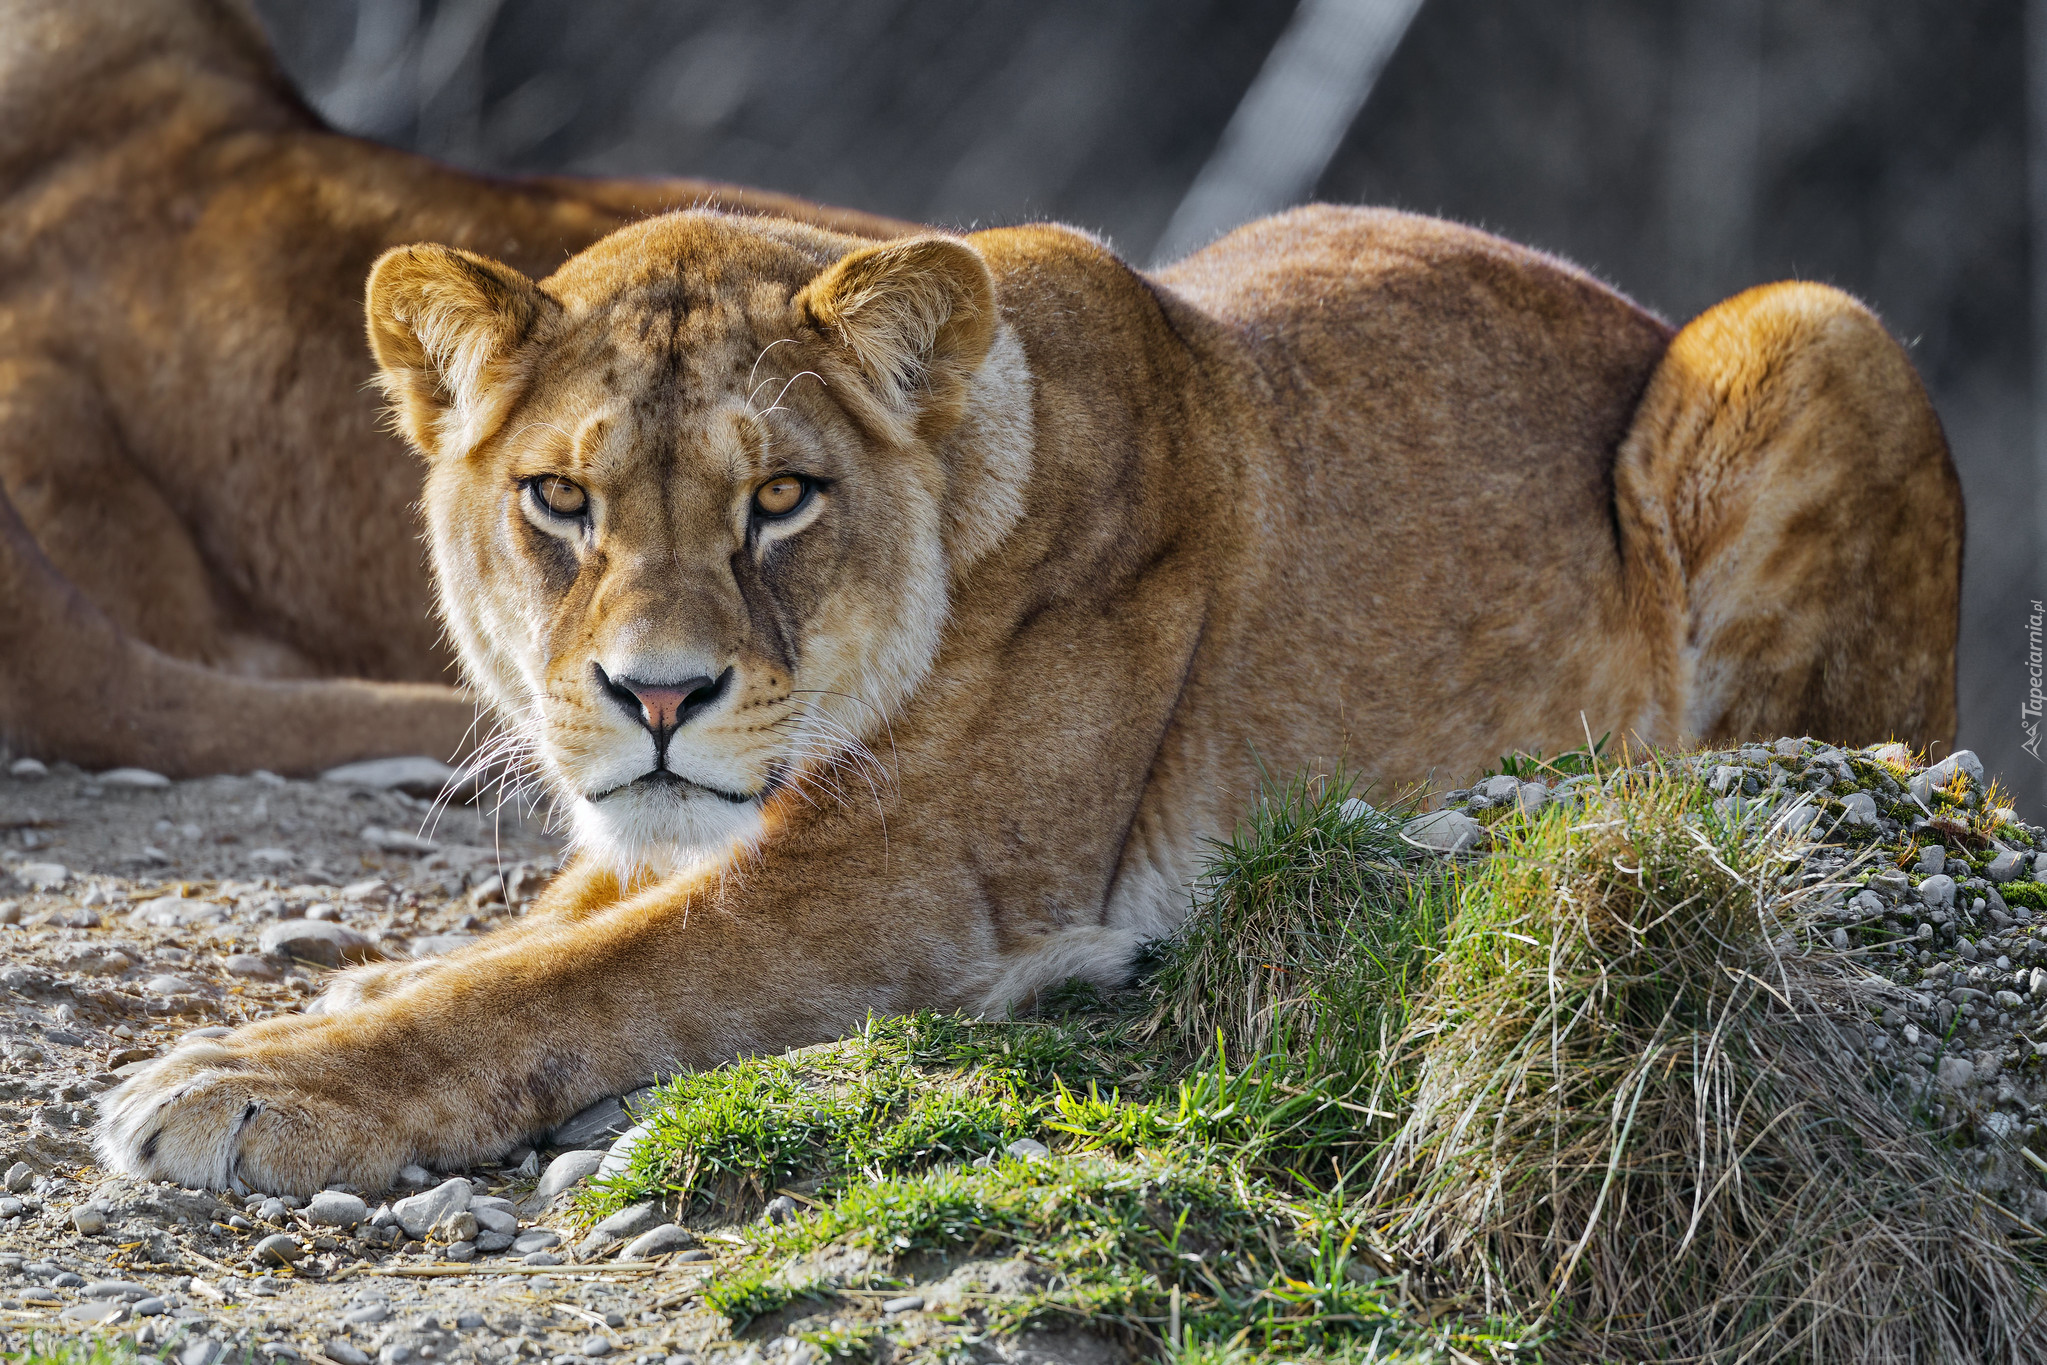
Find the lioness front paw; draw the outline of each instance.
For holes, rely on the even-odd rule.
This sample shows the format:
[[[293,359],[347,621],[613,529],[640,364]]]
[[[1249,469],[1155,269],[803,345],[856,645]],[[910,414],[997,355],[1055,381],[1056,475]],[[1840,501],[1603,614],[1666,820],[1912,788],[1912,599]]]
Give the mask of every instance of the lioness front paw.
[[[182,1047],[105,1096],[94,1144],[104,1165],[118,1173],[200,1188],[307,1195],[339,1182],[366,1189],[386,1189],[413,1155],[399,1133],[357,1093],[322,1093],[323,1088],[294,1078],[259,1046],[237,1045],[237,1035]]]

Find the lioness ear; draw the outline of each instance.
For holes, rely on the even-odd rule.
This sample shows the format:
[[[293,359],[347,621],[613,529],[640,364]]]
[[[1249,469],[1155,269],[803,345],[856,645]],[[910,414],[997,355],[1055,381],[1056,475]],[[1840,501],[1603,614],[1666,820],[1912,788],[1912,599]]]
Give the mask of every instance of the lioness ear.
[[[846,348],[866,381],[877,419],[901,439],[915,433],[929,439],[942,434],[958,422],[974,373],[988,353],[998,324],[992,275],[978,252],[960,240],[936,236],[895,242],[861,250],[842,259],[803,289],[795,303],[828,337]]]
[[[517,391],[516,353],[544,314],[560,306],[517,270],[471,252],[430,244],[388,250],[375,264],[368,279],[366,305],[370,345],[380,369],[379,380],[405,437],[427,457],[466,453],[496,430]]]

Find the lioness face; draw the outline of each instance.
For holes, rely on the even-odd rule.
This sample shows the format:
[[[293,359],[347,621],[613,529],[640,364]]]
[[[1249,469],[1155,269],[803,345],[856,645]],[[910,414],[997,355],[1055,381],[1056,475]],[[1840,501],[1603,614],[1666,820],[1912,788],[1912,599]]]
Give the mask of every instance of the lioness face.
[[[430,458],[425,503],[442,610],[470,675],[570,812],[575,838],[623,870],[663,871],[756,838],[773,797],[866,799],[887,770],[874,742],[931,665],[947,613],[949,475],[944,438],[959,423],[993,336],[985,267],[963,244],[936,242],[937,268],[900,244],[849,256],[838,239],[804,231],[786,241],[736,233],[715,216],[683,215],[619,233],[538,286],[495,264],[439,250],[392,254],[371,278],[372,331],[401,424]],[[881,251],[880,272],[859,267]]]

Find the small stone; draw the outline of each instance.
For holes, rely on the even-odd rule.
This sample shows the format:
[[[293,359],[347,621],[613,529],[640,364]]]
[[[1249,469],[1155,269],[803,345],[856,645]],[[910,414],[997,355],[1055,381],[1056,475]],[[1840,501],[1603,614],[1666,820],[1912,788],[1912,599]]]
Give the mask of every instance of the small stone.
[[[561,1257],[549,1251],[541,1250],[526,1254],[522,1258],[522,1264],[539,1267],[551,1267],[563,1264]]]
[[[447,1213],[433,1225],[429,1235],[434,1240],[450,1244],[466,1242],[473,1242],[479,1230],[479,1224],[475,1214],[465,1208]]]
[[[357,1195],[337,1190],[325,1190],[314,1195],[307,1205],[305,1210],[308,1220],[318,1225],[346,1229],[351,1229],[359,1225],[368,1214],[366,1202]]]
[[[19,1194],[31,1189],[35,1180],[35,1171],[24,1162],[17,1161],[8,1167],[4,1178],[5,1188],[12,1193]]]
[[[472,1188],[466,1178],[452,1177],[431,1190],[395,1202],[391,1209],[406,1234],[416,1240],[424,1240],[435,1226],[451,1214],[466,1210],[472,1193]]]
[[[474,1241],[478,1252],[491,1253],[503,1251],[511,1247],[515,1240],[513,1234],[505,1232],[484,1230],[479,1232]]]
[[[600,1143],[607,1148],[616,1136],[632,1125],[621,1098],[607,1097],[585,1108],[559,1126],[548,1138],[547,1145],[560,1148],[585,1147]]]
[[[1025,1160],[1039,1160],[1050,1156],[1050,1149],[1044,1144],[1032,1138],[1020,1138],[1008,1144],[1005,1150],[1010,1156]]]
[[[193,994],[199,989],[196,983],[187,978],[171,973],[162,973],[153,976],[143,983],[143,988],[146,993],[158,996],[176,996]]]
[[[278,953],[323,967],[330,968],[367,961],[382,955],[366,936],[337,923],[293,918],[267,926],[259,937],[259,948],[266,954]]]
[[[398,790],[414,796],[435,796],[457,776],[455,770],[425,755],[363,761],[340,766],[322,773],[321,781],[384,790]]]
[[[593,1333],[582,1340],[579,1349],[581,1354],[591,1357],[602,1357],[611,1353],[613,1346],[610,1339],[600,1334]]]
[[[594,1177],[600,1181],[614,1178],[628,1172],[635,1153],[651,1134],[650,1124],[642,1123],[629,1128],[615,1140],[604,1154]]]
[[[1879,820],[1878,808],[1873,798],[1864,792],[1853,792],[1843,800],[1844,811],[1843,822],[1851,826],[1866,827],[1875,827]]]
[[[777,1224],[787,1222],[797,1214],[797,1204],[790,1196],[779,1195],[768,1202],[763,1212],[763,1217],[766,1221]]]
[[[578,1258],[586,1259],[621,1241],[637,1236],[662,1221],[659,1206],[652,1200],[627,1207],[598,1222],[577,1246]]]
[[[1521,783],[1514,798],[1517,809],[1523,816],[1530,817],[1536,816],[1546,807],[1550,799],[1549,790],[1546,785],[1540,782],[1531,781]]]
[[[1339,808],[1339,816],[1346,821],[1356,821],[1376,814],[1375,808],[1360,798],[1349,798],[1342,802]]]
[[[1485,832],[1479,823],[1461,812],[1450,810],[1439,810],[1409,821],[1403,828],[1403,837],[1412,844],[1441,853],[1452,854],[1471,849],[1482,842]]]
[[[1929,844],[1923,848],[1917,865],[1923,875],[1933,875],[1942,873],[1946,863],[1946,853],[1944,847],[1938,844]]]
[[[179,1365],[211,1365],[222,1355],[223,1347],[219,1341],[207,1337],[201,1336],[188,1340],[178,1356]]]
[[[625,1260],[641,1260],[683,1249],[694,1240],[693,1236],[679,1225],[671,1222],[659,1225],[641,1234],[626,1245],[621,1255]]]
[[[921,1310],[924,1306],[924,1297],[911,1295],[885,1300],[882,1304],[882,1310],[887,1314],[896,1314]]]
[[[478,1247],[474,1240],[457,1240],[448,1245],[443,1252],[444,1258],[451,1261],[462,1262],[474,1261],[478,1253]]]
[[[1993,998],[2000,1009],[2007,1011],[2016,1011],[2022,1007],[2023,1001],[2019,994],[2007,989],[1996,991]]]
[[[1973,1063],[1967,1058],[1949,1056],[1941,1059],[1938,1070],[1938,1079],[1941,1086],[1950,1091],[1957,1091],[1966,1087],[1973,1081],[1975,1069]]]
[[[352,1310],[344,1315],[343,1322],[352,1325],[372,1325],[386,1320],[391,1313],[387,1303],[374,1301]]]
[[[33,889],[41,891],[53,891],[62,888],[71,878],[70,870],[62,864],[47,862],[25,862],[14,867],[14,876],[20,881]]]
[[[227,908],[210,900],[173,897],[157,897],[137,903],[128,912],[130,921],[159,928],[184,928],[204,924],[223,924],[231,917]]]
[[[97,774],[95,780],[105,785],[124,786],[139,788],[166,788],[172,784],[166,776],[149,770],[132,767],[121,767]]]
[[[1997,854],[1987,866],[1985,874],[1991,882],[1999,884],[2013,880],[2019,876],[2024,857],[2016,851],[2006,850]]]
[[[51,1285],[58,1288],[81,1288],[85,1283],[83,1277],[71,1272],[66,1271],[53,1275],[50,1280]]]
[[[165,1300],[155,1295],[149,1295],[133,1302],[132,1309],[135,1315],[143,1317],[159,1316],[169,1311],[169,1306]]]
[[[130,1308],[124,1303],[112,1301],[108,1302],[88,1302],[76,1304],[61,1311],[58,1317],[67,1321],[103,1327],[119,1323],[128,1317]]]
[[[1930,908],[1952,908],[1955,902],[1956,885],[1953,878],[1943,873],[1927,877],[1919,885],[1917,890],[1920,900]]]
[[[487,1205],[481,1197],[473,1197],[468,1211],[475,1217],[480,1228],[493,1232],[516,1235],[518,1231],[518,1219],[508,1208],[500,1206],[499,1201],[493,1201]]]
[[[713,1253],[708,1250],[699,1248],[680,1253],[676,1258],[679,1263],[693,1263],[708,1262],[714,1259]]]
[[[276,1264],[291,1265],[304,1257],[305,1251],[290,1233],[276,1233],[261,1239],[253,1249],[253,1257],[259,1262],[268,1261]]]
[[[1850,944],[1849,936],[1845,928],[1837,927],[1830,932],[1829,939],[1832,946],[1838,951],[1847,951]]]
[[[327,1357],[341,1365],[371,1365],[372,1357],[344,1339],[332,1338],[324,1344],[322,1351]]]
[[[432,1175],[424,1168],[416,1164],[409,1164],[400,1170],[396,1178],[396,1185],[401,1188],[420,1188],[433,1183]]]
[[[30,780],[43,778],[48,775],[48,769],[45,764],[34,758],[25,757],[15,760],[9,767],[10,775],[18,779],[26,779]]]
[[[81,1297],[95,1299],[120,1299],[132,1301],[147,1297],[150,1292],[145,1286],[133,1282],[119,1281],[100,1281],[87,1283],[80,1291]]]
[[[557,1196],[594,1173],[602,1162],[604,1155],[603,1151],[587,1150],[564,1152],[550,1163],[527,1204],[529,1208],[543,1208]]]
[[[256,1206],[256,1215],[264,1221],[275,1224],[283,1222],[287,1215],[288,1209],[281,1199],[271,1197],[261,1199]]]
[[[2036,967],[2030,972],[2028,980],[2028,994],[2036,999],[2047,998],[2047,969]],[[10,1188],[12,1188],[12,1173],[10,1172]]]
[[[250,954],[232,954],[224,959],[223,966],[229,975],[244,979],[272,982],[281,979],[281,973],[275,964],[263,957]]]
[[[556,1246],[561,1242],[560,1234],[550,1229],[533,1229],[517,1235],[510,1248],[516,1253],[522,1255]]]
[[[107,1225],[107,1218],[103,1212],[88,1205],[80,1205],[72,1210],[70,1220],[75,1229],[80,1233],[86,1235],[95,1235],[104,1231]]]

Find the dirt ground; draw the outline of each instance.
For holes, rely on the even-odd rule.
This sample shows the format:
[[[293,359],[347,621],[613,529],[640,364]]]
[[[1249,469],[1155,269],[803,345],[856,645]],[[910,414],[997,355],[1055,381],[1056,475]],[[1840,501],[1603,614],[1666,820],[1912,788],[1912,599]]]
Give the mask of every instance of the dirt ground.
[[[298,1208],[106,1177],[95,1165],[89,1139],[96,1096],[194,1030],[227,1027],[300,1006],[318,992],[325,969],[282,950],[264,951],[264,930],[307,919],[343,926],[393,958],[444,951],[517,910],[552,874],[559,846],[537,819],[473,804],[442,809],[402,790],[259,775],[166,783],[148,774],[100,774],[20,763],[0,776],[0,1182],[0,1341],[16,1349],[34,1334],[124,1334],[187,1365],[244,1355],[395,1365],[417,1360],[688,1360],[724,1333],[724,1321],[691,1308],[705,1253],[675,1253],[622,1270],[612,1258],[581,1265],[564,1245],[559,1267],[532,1264],[510,1250],[461,1263],[393,1228],[316,1227]],[[466,1172],[477,1196],[526,1197],[549,1154],[518,1151],[499,1169]],[[295,1266],[256,1253],[257,1243],[282,1232],[293,1238]],[[521,1232],[565,1221],[555,1209],[519,1208]],[[759,1356],[749,1344],[725,1341],[713,1353],[736,1361]],[[413,1191],[362,1192],[370,1209]]]

